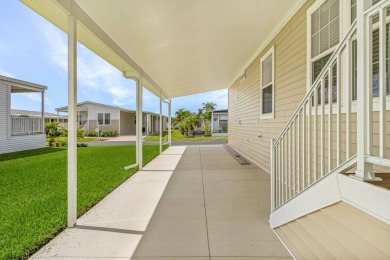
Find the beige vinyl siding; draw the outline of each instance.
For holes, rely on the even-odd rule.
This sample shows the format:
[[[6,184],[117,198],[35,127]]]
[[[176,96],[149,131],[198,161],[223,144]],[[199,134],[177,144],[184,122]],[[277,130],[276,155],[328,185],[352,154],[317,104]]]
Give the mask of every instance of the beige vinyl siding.
[[[135,114],[129,114],[131,113],[121,111],[120,114],[120,134],[123,135],[135,135],[136,133],[136,125],[134,124],[135,120]]]
[[[114,130],[118,132],[119,134],[119,120],[111,120],[111,125],[101,125],[99,126],[99,130]],[[92,131],[97,129],[97,121],[95,120],[89,120],[89,129]]]
[[[306,47],[307,43],[306,36],[307,27],[306,22],[306,9],[315,1],[309,0],[297,12],[271,42],[258,56],[246,70],[246,79],[240,83],[238,79],[229,89],[229,144],[233,146],[240,152],[264,169],[269,171],[270,149],[270,139],[278,136],[303,98],[306,92]],[[274,115],[274,119],[260,119],[260,59],[273,45],[275,48],[275,58]]]

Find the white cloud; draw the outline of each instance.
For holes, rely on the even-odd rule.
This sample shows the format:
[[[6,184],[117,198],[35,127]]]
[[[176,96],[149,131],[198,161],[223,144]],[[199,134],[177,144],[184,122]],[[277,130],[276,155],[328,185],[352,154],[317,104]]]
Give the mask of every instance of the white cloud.
[[[78,44],[78,80],[81,86],[88,88],[87,92],[93,91],[93,94],[88,96],[97,97],[107,103],[107,93],[111,99],[111,103],[120,106],[133,104],[135,100],[134,88],[131,88],[129,80],[123,79],[121,72],[93,53],[83,46]],[[68,71],[67,58],[67,50],[66,35],[56,28],[47,23],[38,22],[38,26],[47,40],[49,47],[48,52],[52,61],[60,68],[65,71]]]
[[[0,75],[3,76],[8,77],[15,78],[17,77],[13,74],[6,71],[0,67]]]
[[[12,95],[16,98],[21,97],[25,97],[29,100],[36,103],[41,103],[42,98],[41,97],[41,93],[34,92],[36,93],[15,93]],[[50,104],[50,102],[49,98],[45,95],[44,101],[45,99],[45,104]]]
[[[227,89],[223,89],[223,90],[214,91],[209,93],[205,96],[205,101],[203,102],[212,102],[216,104],[217,104],[216,110],[217,109],[223,109],[227,108],[228,97],[228,93]]]

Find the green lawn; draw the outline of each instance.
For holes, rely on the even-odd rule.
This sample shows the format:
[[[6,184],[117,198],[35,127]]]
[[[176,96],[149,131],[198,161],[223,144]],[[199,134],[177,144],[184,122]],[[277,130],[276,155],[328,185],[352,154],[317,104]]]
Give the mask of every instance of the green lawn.
[[[67,205],[67,150],[62,148],[45,148],[34,150],[0,155],[0,259],[25,259],[66,227]],[[137,169],[124,170],[123,167],[135,163],[135,145],[129,146],[109,146],[78,148],[78,215],[80,216],[128,178],[135,173]],[[144,152],[143,160],[145,164],[158,155],[158,146],[143,146]]]
[[[227,137],[212,137],[214,136],[208,137],[201,136],[191,137],[187,138],[182,136],[182,135],[179,131],[175,130],[172,130],[172,141],[195,141],[214,140],[227,140]],[[159,134],[153,134],[155,135],[151,135],[147,136],[146,141],[159,141]],[[167,131],[164,131],[163,134],[163,140],[167,135]]]

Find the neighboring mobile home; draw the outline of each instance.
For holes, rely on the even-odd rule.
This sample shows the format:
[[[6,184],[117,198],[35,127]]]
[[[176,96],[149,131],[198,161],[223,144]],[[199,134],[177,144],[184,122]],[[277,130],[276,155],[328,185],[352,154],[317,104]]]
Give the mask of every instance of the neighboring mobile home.
[[[121,135],[136,135],[136,124],[135,111],[124,108],[88,101],[77,103],[77,119],[78,127],[86,131],[110,130],[117,131]],[[146,135],[154,134],[159,132],[159,127],[160,115],[152,112],[143,112],[142,133]],[[68,106],[56,108],[57,113],[64,112],[68,112]],[[167,130],[167,117],[162,115],[163,125],[163,131]]]
[[[7,77],[0,76],[0,154],[25,150],[41,148],[46,147],[46,142],[44,130],[44,94],[47,87]],[[13,114],[11,108],[11,99],[12,95],[17,93],[41,93],[42,99],[42,110],[33,117],[23,115]]]
[[[214,110],[212,111],[211,120],[211,129],[212,133],[227,133],[228,119],[228,109],[222,109],[220,110]]]
[[[54,113],[45,112],[44,115],[44,121],[45,123],[52,122],[58,122],[59,126],[67,128],[67,116],[63,115],[54,114]],[[42,113],[39,111],[21,110],[15,109],[11,109],[11,116],[14,117],[23,117],[34,118],[41,117]]]
[[[77,39],[137,83],[138,94],[142,93],[143,86],[162,99],[166,99],[224,88],[228,87],[229,111],[228,121],[229,133],[229,145],[270,174],[271,180],[269,188],[271,193],[270,208],[270,225],[297,258],[308,259],[389,259],[390,194],[389,186],[390,148],[389,99],[390,0],[242,0],[156,1],[140,4],[136,1],[100,2],[89,0],[57,1],[21,0],[70,35],[74,43]],[[142,145],[137,145],[138,165],[142,163]],[[142,95],[138,95],[137,113],[142,113]],[[69,215],[69,226],[75,225],[76,215]],[[68,44],[69,51],[75,53],[75,44]],[[339,201],[351,204],[347,211]],[[376,221],[367,221],[368,214],[374,217]],[[68,67],[73,72],[77,60]],[[348,221],[352,215],[361,221]],[[72,83],[68,87],[71,92],[76,87]],[[76,23],[82,25],[77,33]],[[76,173],[68,171],[70,177]],[[134,15],[127,15],[128,10]]]

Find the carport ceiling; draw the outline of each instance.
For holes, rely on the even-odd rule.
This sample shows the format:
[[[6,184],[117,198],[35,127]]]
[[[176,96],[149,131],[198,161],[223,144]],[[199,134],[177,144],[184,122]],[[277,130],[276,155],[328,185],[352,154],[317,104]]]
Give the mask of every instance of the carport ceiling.
[[[163,0],[76,0],[79,6],[112,40],[154,80],[170,97],[174,97],[227,88],[233,82],[264,46],[270,38],[301,4],[303,0]],[[52,22],[58,25],[55,12],[45,11],[45,0],[21,0]],[[83,43],[115,66],[115,61],[111,61],[110,57],[100,54],[91,41]],[[64,1],[59,0],[62,6]]]

